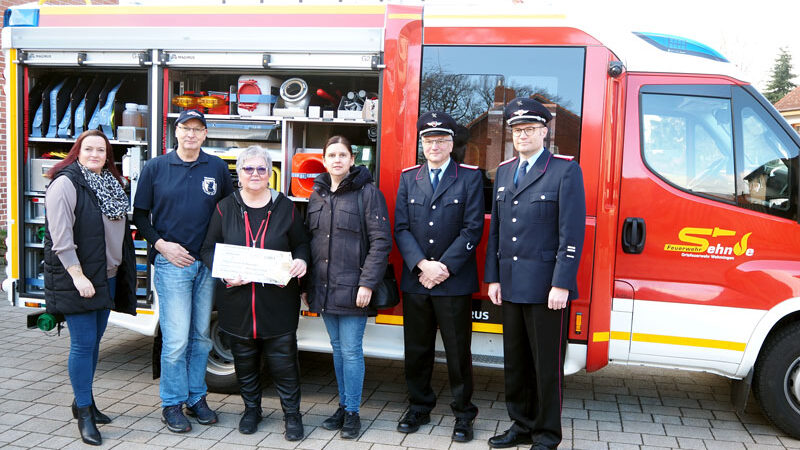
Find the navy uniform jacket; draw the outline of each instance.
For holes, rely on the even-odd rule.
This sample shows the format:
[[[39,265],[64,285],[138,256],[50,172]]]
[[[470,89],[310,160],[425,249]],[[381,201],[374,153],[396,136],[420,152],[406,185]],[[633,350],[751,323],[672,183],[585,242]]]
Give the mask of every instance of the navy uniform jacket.
[[[484,220],[483,183],[480,171],[474,166],[458,165],[452,159],[445,172],[441,174],[438,188],[434,195],[427,164],[416,166],[403,170],[397,196],[395,216],[395,240],[404,260],[401,283],[401,290],[405,292],[438,296],[468,295],[479,290],[475,250],[482,236]],[[447,279],[429,291],[418,282],[419,269],[415,266],[421,259],[436,260],[446,265],[450,274]]]
[[[484,282],[500,282],[502,300],[517,303],[547,303],[551,286],[569,289],[569,299],[577,298],[577,273],[584,239],[586,207],[582,174],[579,164],[566,157],[553,155],[545,149],[525,177],[520,180],[517,188],[512,181],[520,161],[516,157],[500,164],[497,170],[493,193],[492,214],[488,239]]]

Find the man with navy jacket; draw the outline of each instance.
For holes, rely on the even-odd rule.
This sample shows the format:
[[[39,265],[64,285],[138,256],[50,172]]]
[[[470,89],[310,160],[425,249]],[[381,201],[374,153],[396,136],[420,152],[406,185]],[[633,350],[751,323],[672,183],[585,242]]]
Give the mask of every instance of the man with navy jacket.
[[[405,357],[405,373],[409,394],[410,408],[397,426],[398,431],[411,434],[430,421],[430,412],[436,404],[436,396],[431,386],[437,327],[440,331],[446,354],[450,385],[453,398],[451,406],[456,419],[451,439],[458,442],[467,442],[473,439],[473,421],[479,411],[471,401],[473,389],[471,351],[471,295],[479,289],[475,251],[482,234],[484,221],[483,182],[477,167],[457,163],[451,159],[456,122],[446,113],[435,111],[420,115],[417,126],[426,163],[403,170],[397,197],[395,216],[395,240],[404,260],[402,278]]]
[[[563,393],[563,364],[566,348],[568,317],[568,301],[578,296],[576,278],[585,232],[585,198],[582,174],[579,164],[570,157],[551,154],[543,145],[551,115],[543,105],[531,98],[515,98],[505,108],[505,118],[511,129],[514,146],[520,155],[502,163],[497,169],[493,192],[492,213],[485,265],[485,282],[489,283],[489,298],[495,305],[502,305],[506,404],[513,425],[505,432],[489,439],[489,446],[503,448],[532,443],[534,450],[556,448],[561,441],[561,408]]]

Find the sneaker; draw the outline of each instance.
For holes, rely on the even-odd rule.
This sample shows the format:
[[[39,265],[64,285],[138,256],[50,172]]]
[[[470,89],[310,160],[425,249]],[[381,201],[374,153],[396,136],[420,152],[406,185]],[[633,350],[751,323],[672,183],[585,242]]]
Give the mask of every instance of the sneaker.
[[[175,405],[173,406],[164,407],[162,413],[162,423],[165,423],[170,431],[177,433],[184,433],[192,430],[191,425],[184,415],[182,409],[182,405]]]
[[[206,397],[204,396],[192,406],[187,406],[187,415],[195,417],[198,423],[205,425],[213,424],[218,422],[218,418],[215,412],[211,410],[206,401]]]
[[[262,420],[262,412],[261,408],[255,407],[246,407],[243,415],[239,423],[239,429],[240,433],[245,434],[252,434],[256,432],[258,425]]]
[[[344,408],[340,405],[336,412],[322,423],[322,427],[327,430],[338,430],[342,428],[344,422],[345,414]]]
[[[341,439],[354,439],[359,436],[361,427],[359,414],[356,412],[346,412],[343,425],[341,429]]]
[[[303,439],[304,435],[304,431],[301,414],[298,412],[294,413],[288,413],[284,415],[285,427],[285,432],[284,436],[287,441],[297,441]]]

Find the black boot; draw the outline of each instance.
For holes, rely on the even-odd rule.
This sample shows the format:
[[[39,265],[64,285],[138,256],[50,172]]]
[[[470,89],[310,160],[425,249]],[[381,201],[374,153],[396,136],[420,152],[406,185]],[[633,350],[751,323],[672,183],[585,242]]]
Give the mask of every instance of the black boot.
[[[304,428],[302,422],[302,418],[299,412],[289,413],[284,415],[285,427],[285,439],[288,441],[297,441],[303,439],[304,435]]]
[[[95,423],[99,425],[112,423],[112,420],[108,416],[100,412],[93,399],[93,401],[91,406],[95,420]],[[73,418],[78,419],[78,409],[75,399],[71,406]]]
[[[262,420],[262,412],[261,408],[246,407],[243,415],[240,420],[239,425],[239,429],[240,433],[245,434],[252,434],[257,431],[258,425]]]
[[[321,425],[324,429],[329,430],[338,430],[342,428],[344,422],[345,412],[344,407],[340,405],[334,414],[325,420]]]
[[[359,414],[356,412],[345,412],[344,422],[340,434],[342,439],[354,439],[359,436],[361,427]]]
[[[93,411],[91,406],[81,408],[77,408],[77,413],[78,428],[84,443],[98,446],[102,444],[102,439],[95,422]]]

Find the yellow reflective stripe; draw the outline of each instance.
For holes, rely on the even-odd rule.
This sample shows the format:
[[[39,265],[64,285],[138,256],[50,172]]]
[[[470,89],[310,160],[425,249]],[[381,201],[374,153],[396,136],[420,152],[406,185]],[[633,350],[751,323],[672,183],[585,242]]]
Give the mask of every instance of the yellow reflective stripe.
[[[502,334],[503,330],[502,324],[486,323],[477,323],[473,322],[472,326],[472,330],[476,332],[484,332]]]
[[[472,330],[475,332],[482,332],[502,334],[502,324],[472,322]],[[376,317],[375,322],[379,324],[402,325],[403,323],[403,315],[378,314]]]
[[[138,308],[136,310],[137,314],[152,315],[154,315],[154,311],[153,310]]]
[[[595,332],[593,336],[593,342],[607,342],[612,339],[615,340],[652,343],[674,345],[678,345],[707,348],[731,350],[743,352],[746,347],[746,343],[710,339],[662,335],[642,333],[631,333],[620,331],[612,331],[608,332]]]
[[[16,244],[19,242],[18,232],[20,225],[18,206],[19,201],[18,158],[18,125],[12,121],[8,126],[8,141],[7,146],[9,163],[8,178],[8,207],[10,220],[7,225],[8,231],[7,242],[12,244],[10,278],[19,279],[19,258],[24,249]],[[18,66],[12,62],[9,71],[9,88],[6,99],[8,118],[18,118],[17,104],[19,87],[17,78]],[[17,60],[17,49],[10,49],[9,58],[13,61]]]
[[[634,333],[632,341],[664,344],[689,346],[707,348],[721,349],[739,351],[745,351],[746,343],[709,339],[684,337],[659,335],[640,333]]]
[[[397,325],[403,325],[403,319],[402,315],[396,315],[378,314],[376,317],[376,323],[388,324]]]
[[[219,15],[264,14],[297,14],[312,15],[316,14],[335,15],[385,15],[386,6],[299,6],[295,5],[277,6],[249,6],[237,5],[193,6],[190,11],[182,6],[150,6],[146,7],[138,6],[55,6],[49,5],[40,7],[40,15],[80,15],[87,14],[110,15],[154,15],[171,14],[184,16],[189,15],[204,15],[208,14]]]
[[[396,13],[394,14],[389,14],[388,17],[390,19],[399,19],[418,20],[422,18],[422,14],[404,13]]]
[[[595,332],[593,335],[593,342],[608,342],[610,333],[608,332]]]

